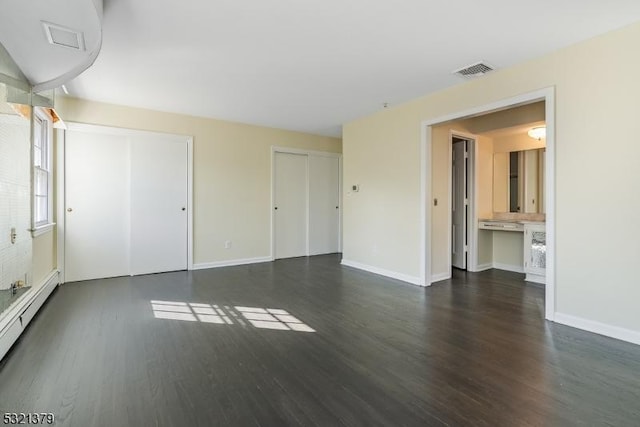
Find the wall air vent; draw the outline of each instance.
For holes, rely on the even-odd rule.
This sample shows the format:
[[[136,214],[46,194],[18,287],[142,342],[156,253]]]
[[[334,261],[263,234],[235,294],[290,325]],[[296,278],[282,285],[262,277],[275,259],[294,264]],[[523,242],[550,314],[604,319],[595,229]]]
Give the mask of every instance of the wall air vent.
[[[465,78],[472,78],[481,76],[486,74],[494,70],[493,67],[481,61],[470,65],[468,65],[454,71],[452,72]]]
[[[83,51],[85,50],[84,36],[83,33],[58,25],[42,21],[46,36],[49,43],[53,45],[60,46],[76,50]]]

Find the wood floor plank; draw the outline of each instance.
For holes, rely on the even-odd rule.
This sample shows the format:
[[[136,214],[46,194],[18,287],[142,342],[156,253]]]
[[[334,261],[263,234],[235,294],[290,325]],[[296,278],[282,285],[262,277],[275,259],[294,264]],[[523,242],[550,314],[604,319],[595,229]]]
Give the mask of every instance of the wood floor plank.
[[[475,274],[454,270],[454,277],[424,289],[340,265],[337,255],[275,261],[263,264],[72,283],[59,287],[0,365],[0,412],[53,412],[59,426],[340,426],[405,425],[550,426],[593,425],[638,426],[640,418],[640,347],[545,321],[543,287],[523,283],[522,275],[495,270]],[[270,317],[268,310],[284,310],[316,332],[297,332],[282,322],[253,323],[239,307],[252,307]],[[208,318],[223,324],[200,321],[196,308],[229,318]],[[171,307],[184,307],[190,320],[160,318],[175,315]],[[155,310],[152,301],[164,310]]]

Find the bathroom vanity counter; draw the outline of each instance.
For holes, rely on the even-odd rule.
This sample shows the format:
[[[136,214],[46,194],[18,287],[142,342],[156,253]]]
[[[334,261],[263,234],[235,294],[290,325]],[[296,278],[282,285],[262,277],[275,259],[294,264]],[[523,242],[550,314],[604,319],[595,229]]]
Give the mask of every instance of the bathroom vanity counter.
[[[522,218],[487,218],[478,220],[478,229],[483,230],[478,236],[486,253],[483,258],[490,262],[484,265],[505,270],[526,273],[525,280],[540,283],[545,283],[546,254],[546,226],[545,221],[535,220],[539,218],[526,219]]]
[[[524,225],[522,221],[512,220],[481,219],[479,222],[479,229],[494,230],[503,231],[507,231],[524,232]]]
[[[545,223],[544,219],[540,220],[538,215],[533,216],[524,214],[522,218],[517,218],[506,216],[502,218],[493,218],[479,219],[478,225],[480,229],[523,232],[525,224],[539,224],[544,225]]]

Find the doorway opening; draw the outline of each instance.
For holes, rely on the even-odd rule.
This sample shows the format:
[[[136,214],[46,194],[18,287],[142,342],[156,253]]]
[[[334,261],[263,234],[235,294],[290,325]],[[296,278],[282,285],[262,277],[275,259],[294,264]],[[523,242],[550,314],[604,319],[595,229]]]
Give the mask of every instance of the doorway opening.
[[[545,148],[542,159],[538,161],[538,170],[543,171],[543,178],[537,181],[541,187],[538,191],[539,196],[535,203],[544,208],[544,212],[530,215],[542,215],[543,230],[526,229],[526,211],[512,212],[506,211],[500,218],[519,223],[518,225],[509,224],[503,228],[519,228],[511,231],[500,230],[500,236],[515,240],[513,231],[520,231],[520,261],[526,270],[527,258],[543,257],[545,289],[545,319],[554,320],[555,310],[555,153],[554,88],[546,88],[423,122],[422,157],[421,179],[422,193],[421,207],[423,232],[421,238],[421,277],[423,285],[428,286],[432,283],[451,277],[453,261],[447,263],[449,256],[453,256],[453,210],[448,208],[454,204],[439,203],[438,197],[453,197],[452,155],[446,163],[446,150],[453,153],[453,135],[464,141],[467,135],[456,134],[455,127],[457,123],[488,115],[531,105],[541,108],[546,129]],[[496,223],[488,223],[479,237],[480,218],[493,219],[493,210],[494,195],[490,192],[479,197],[475,188],[469,187],[467,195],[468,204],[466,241],[467,245],[466,267],[470,272],[485,269],[484,261],[477,259],[478,247],[490,245],[490,239],[485,239],[487,230],[496,228]],[[478,158],[476,170],[468,173],[472,178],[472,185],[480,186],[479,176],[492,185],[495,166],[493,161],[494,153],[479,152],[478,146],[482,143],[482,137],[476,137],[475,147],[469,151]],[[473,207],[483,203],[489,206],[487,216],[480,212],[473,212]],[[527,244],[525,238],[535,236],[530,245],[531,253],[526,252]],[[535,200],[524,191],[523,203]],[[481,133],[463,127],[473,137]],[[479,162],[482,155],[489,160],[482,167]],[[450,181],[450,191],[446,192],[444,181]],[[509,185],[506,181],[504,187],[508,195]],[[510,219],[514,215],[519,216],[516,221]],[[491,268],[499,268],[493,262]]]

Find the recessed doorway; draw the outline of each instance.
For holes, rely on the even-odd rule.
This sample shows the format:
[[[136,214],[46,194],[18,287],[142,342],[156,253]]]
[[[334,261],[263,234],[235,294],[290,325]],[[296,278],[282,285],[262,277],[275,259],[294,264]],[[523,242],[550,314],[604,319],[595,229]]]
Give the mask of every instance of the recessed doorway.
[[[438,205],[438,199],[433,197],[432,185],[441,185],[434,177],[434,171],[443,171],[439,162],[444,161],[442,146],[434,147],[433,142],[436,128],[441,136],[442,126],[458,121],[540,102],[543,107],[546,125],[546,153],[541,166],[544,170],[544,200],[539,201],[545,208],[545,231],[546,235],[545,252],[546,271],[545,276],[545,318],[553,321],[555,312],[555,151],[554,88],[547,88],[489,104],[423,122],[424,135],[423,140],[422,175],[422,219],[423,229],[421,255],[422,283],[427,286],[436,281],[450,278],[451,263],[443,264],[451,253],[452,232],[448,229],[446,234],[441,233],[452,216],[448,208],[445,214]],[[471,243],[477,238],[478,220],[477,216],[473,215],[469,239]],[[467,257],[467,268],[475,262]]]

